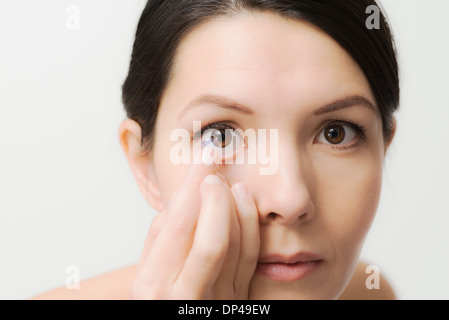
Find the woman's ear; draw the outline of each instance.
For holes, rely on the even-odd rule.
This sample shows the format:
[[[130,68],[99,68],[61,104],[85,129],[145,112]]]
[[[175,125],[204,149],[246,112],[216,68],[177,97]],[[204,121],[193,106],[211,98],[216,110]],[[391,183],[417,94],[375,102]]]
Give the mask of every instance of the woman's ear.
[[[393,117],[392,122],[392,127],[390,139],[387,142],[386,140],[384,151],[386,153],[394,138],[396,131],[397,126],[397,122],[396,117]]]
[[[138,123],[131,119],[127,118],[120,124],[119,131],[119,139],[122,149],[125,154],[134,177],[141,192],[146,200],[153,208],[159,212],[163,211],[164,207],[154,170],[154,165],[152,155],[149,155],[142,150],[141,143],[141,128]]]

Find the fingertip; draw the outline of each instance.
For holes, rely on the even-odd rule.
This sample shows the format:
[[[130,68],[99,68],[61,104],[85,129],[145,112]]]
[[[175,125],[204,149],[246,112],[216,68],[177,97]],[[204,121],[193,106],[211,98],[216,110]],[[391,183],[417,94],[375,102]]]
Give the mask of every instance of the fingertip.
[[[218,173],[213,173],[206,176],[202,181],[200,187],[201,196],[211,197],[216,200],[219,198],[222,199],[226,198],[231,201],[233,196],[232,196],[231,192],[230,187],[225,180],[222,174]]]
[[[228,181],[225,176],[221,173],[219,172],[214,173],[222,180],[222,182],[224,185],[225,186],[229,188],[230,188]]]
[[[198,184],[204,179],[208,172],[209,173],[213,173],[212,169],[213,167],[214,166],[205,165],[202,161],[202,154],[203,154],[202,150],[200,150],[194,154],[192,163],[191,163],[184,180],[184,184]]]
[[[203,179],[203,183],[211,185],[212,184],[220,184],[222,183],[222,179],[217,175],[216,174],[212,174],[207,176]]]

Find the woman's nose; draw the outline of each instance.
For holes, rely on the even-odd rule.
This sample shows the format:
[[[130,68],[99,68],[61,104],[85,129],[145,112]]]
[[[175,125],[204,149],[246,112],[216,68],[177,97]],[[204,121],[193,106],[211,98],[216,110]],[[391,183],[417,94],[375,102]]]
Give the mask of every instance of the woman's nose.
[[[262,224],[274,223],[285,224],[299,223],[301,224],[311,220],[315,214],[315,210],[311,195],[313,184],[313,168],[309,164],[305,155],[301,155],[298,151],[286,148],[282,149],[280,148],[278,152],[278,163],[277,170],[271,175],[259,175],[257,178],[257,183],[253,188],[252,192],[259,210],[260,217],[259,218]]]

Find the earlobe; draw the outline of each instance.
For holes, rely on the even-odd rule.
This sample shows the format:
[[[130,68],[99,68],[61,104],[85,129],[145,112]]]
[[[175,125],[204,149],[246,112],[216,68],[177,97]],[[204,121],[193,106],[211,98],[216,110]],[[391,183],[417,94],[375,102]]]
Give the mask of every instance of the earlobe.
[[[129,164],[130,168],[137,183],[139,189],[144,197],[151,206],[160,213],[164,207],[154,172],[152,155],[145,153],[141,146],[141,128],[138,123],[131,119],[127,118],[120,124],[119,131],[119,138],[120,144]]]

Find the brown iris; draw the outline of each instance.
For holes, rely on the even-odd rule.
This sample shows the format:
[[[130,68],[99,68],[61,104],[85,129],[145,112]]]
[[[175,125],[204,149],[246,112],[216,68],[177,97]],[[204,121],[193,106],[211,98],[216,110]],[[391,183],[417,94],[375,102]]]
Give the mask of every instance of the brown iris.
[[[333,125],[326,128],[324,134],[327,141],[332,144],[339,144],[344,140],[345,136],[345,131],[342,125]]]

